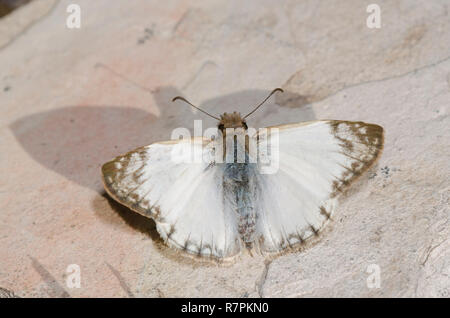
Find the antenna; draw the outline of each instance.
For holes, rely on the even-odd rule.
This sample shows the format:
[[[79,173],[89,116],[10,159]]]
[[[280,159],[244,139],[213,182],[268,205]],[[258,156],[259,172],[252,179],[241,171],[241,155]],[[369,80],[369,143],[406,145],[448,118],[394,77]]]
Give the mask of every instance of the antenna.
[[[249,116],[253,113],[262,105],[276,92],[278,91],[283,92],[284,92],[281,88],[277,88],[273,90],[259,105],[255,107],[253,111],[250,112],[250,113],[243,117],[243,119],[247,118]]]
[[[179,96],[178,96],[174,98],[173,97],[172,102],[173,102],[179,99],[187,103],[196,109],[213,118],[220,121],[220,118],[217,117],[212,115],[196,106],[191,103],[183,97]]]

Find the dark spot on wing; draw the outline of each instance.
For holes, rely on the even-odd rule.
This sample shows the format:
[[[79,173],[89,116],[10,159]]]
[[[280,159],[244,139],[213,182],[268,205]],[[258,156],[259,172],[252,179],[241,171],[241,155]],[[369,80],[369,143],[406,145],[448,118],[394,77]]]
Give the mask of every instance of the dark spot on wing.
[[[320,209],[320,213],[326,217],[326,219],[330,219],[330,213],[324,208],[326,207],[321,206]]]

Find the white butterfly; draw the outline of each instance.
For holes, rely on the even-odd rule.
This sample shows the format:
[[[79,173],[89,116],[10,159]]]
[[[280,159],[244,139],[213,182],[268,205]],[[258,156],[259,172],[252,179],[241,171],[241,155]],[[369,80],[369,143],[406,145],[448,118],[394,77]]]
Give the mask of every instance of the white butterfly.
[[[197,137],[187,140],[175,140],[156,143],[136,149],[103,165],[102,172],[105,189],[114,199],[133,210],[155,221],[160,235],[168,245],[195,255],[221,260],[232,258],[246,249],[264,254],[276,254],[286,249],[300,246],[309,238],[318,234],[333,214],[336,204],[336,198],[360,175],[373,165],[382,152],[384,138],[382,126],[360,122],[323,120],[276,126],[278,132],[279,170],[272,174],[261,174],[259,162],[251,163],[217,162],[212,154],[213,150],[223,146],[218,141],[228,138],[224,132],[229,128],[239,128],[244,134],[248,130],[245,118],[253,112],[244,117],[237,113],[222,115],[219,119],[219,139]],[[189,162],[181,160],[173,160],[174,147],[201,153],[203,161]],[[263,142],[270,146],[276,140],[269,134],[258,133],[248,137],[259,146]],[[226,139],[226,153],[234,150]],[[282,89],[275,89],[266,100],[275,92]]]

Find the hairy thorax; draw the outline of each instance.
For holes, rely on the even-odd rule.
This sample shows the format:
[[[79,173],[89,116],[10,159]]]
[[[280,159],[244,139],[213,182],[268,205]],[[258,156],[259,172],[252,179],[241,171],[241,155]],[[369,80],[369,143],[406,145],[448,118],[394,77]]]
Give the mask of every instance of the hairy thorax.
[[[235,112],[230,114],[224,113],[221,117],[218,127],[221,133],[223,140],[225,161],[224,162],[223,184],[224,198],[229,201],[234,208],[238,221],[238,231],[242,241],[246,248],[252,248],[255,239],[257,216],[255,203],[256,183],[255,172],[255,164],[249,162],[248,146],[247,125],[244,119],[242,119],[239,113]]]

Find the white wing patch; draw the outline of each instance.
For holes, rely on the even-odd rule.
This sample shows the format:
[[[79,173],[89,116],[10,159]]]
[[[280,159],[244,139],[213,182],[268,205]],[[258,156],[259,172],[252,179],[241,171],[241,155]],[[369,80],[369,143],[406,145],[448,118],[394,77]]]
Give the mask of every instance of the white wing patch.
[[[261,199],[258,206],[258,240],[259,248],[262,252],[275,253],[302,243],[307,239],[318,234],[333,213],[336,205],[336,197],[344,191],[346,187],[373,164],[380,155],[383,145],[383,130],[380,126],[359,122],[337,121],[317,121],[294,125],[278,126],[279,132],[279,170],[276,174],[258,175],[258,183],[261,189]],[[271,142],[269,137],[267,143]]]
[[[106,190],[113,198],[137,212],[155,220],[159,234],[170,245],[183,250],[191,254],[219,259],[229,258],[239,253],[240,245],[235,212],[229,208],[224,199],[222,188],[222,170],[211,168],[212,161],[208,161],[210,149],[206,139],[193,147],[200,147],[200,153],[206,157],[206,162],[192,163],[172,159],[174,146],[191,147],[191,143],[186,141],[157,143],[137,149],[106,163],[102,168],[103,178]]]

